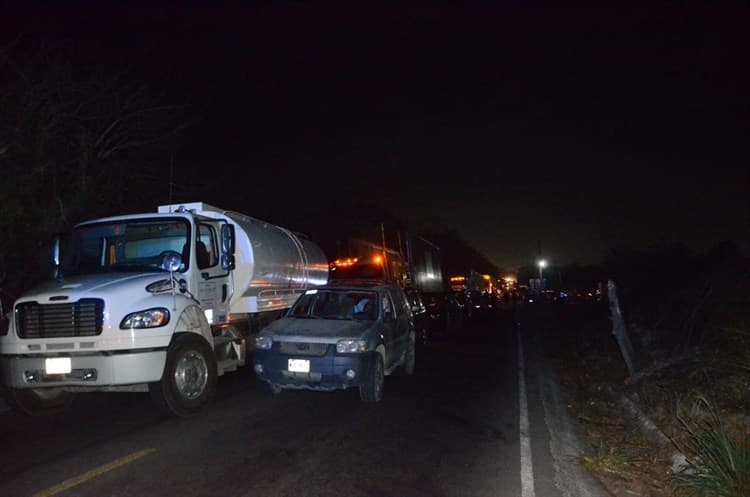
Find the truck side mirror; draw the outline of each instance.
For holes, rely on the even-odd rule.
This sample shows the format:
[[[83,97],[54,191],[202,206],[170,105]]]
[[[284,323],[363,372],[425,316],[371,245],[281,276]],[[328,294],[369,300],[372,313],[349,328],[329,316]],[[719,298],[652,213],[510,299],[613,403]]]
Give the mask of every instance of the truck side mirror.
[[[221,258],[221,268],[227,271],[234,270],[236,266],[234,252],[235,254],[235,227],[231,224],[227,223],[221,225],[221,247],[222,251]]]
[[[235,259],[234,255],[230,255],[225,253],[221,255],[221,263],[222,269],[229,271],[235,269]]]
[[[172,272],[177,272],[182,264],[182,257],[179,253],[172,251],[165,251],[162,258],[161,267],[165,270]]]
[[[233,256],[235,252],[235,230],[234,225],[226,223],[221,226],[221,241],[222,253],[228,255]]]

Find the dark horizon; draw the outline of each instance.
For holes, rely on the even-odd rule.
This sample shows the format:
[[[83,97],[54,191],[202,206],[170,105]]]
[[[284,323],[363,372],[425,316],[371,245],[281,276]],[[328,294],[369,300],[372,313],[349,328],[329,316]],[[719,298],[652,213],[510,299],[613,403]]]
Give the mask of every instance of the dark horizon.
[[[750,250],[750,175],[748,147],[748,8],[740,5],[641,8],[409,7],[375,11],[313,8],[295,4],[257,8],[229,5],[176,7],[166,4],[151,8],[77,3],[70,5],[38,5],[6,17],[2,44],[47,38],[70,45],[71,64],[82,72],[99,65],[131,73],[171,104],[186,104],[196,120],[154,173],[168,179],[172,160],[180,182],[221,186],[224,193],[189,199],[221,205],[227,191],[236,192],[231,207],[278,224],[321,200],[377,204],[422,231],[457,229],[463,238],[499,267],[517,267],[531,263],[540,255],[556,264],[600,262],[609,250],[622,245],[640,249],[682,242],[697,254],[724,240],[735,240],[746,255]]]

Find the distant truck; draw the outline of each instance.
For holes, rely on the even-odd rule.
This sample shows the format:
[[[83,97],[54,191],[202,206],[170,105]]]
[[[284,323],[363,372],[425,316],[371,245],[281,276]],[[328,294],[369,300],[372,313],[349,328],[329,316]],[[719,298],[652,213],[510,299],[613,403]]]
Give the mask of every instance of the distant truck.
[[[304,291],[328,282],[328,261],[319,246],[300,235],[276,225],[200,202],[159,206],[156,213],[136,214],[92,220],[77,225],[66,243],[55,242],[56,279],[36,287],[16,300],[8,331],[0,337],[0,370],[10,406],[31,415],[58,412],[70,403],[73,393],[83,391],[149,391],[156,405],[169,415],[186,416],[198,411],[213,398],[218,377],[242,367],[260,329],[286,311]]]
[[[462,292],[468,294],[475,294],[490,293],[495,290],[491,276],[486,274],[481,274],[473,270],[469,270],[466,274],[456,275],[450,277],[450,283],[451,289],[455,292]]]
[[[421,292],[442,292],[448,289],[443,277],[439,248],[423,238],[415,236],[407,236],[403,242],[404,246],[397,249],[384,247],[383,245],[356,238],[348,240],[346,251],[330,263],[330,275],[332,279],[380,279],[401,284],[402,288],[413,288]]]
[[[462,311],[460,305],[451,292],[450,288],[443,275],[440,248],[422,237],[407,235],[402,242],[404,246],[397,249],[387,248],[382,245],[359,239],[351,239],[347,241],[345,255],[332,261],[330,275],[332,280],[346,280],[377,279],[398,283],[404,290],[412,308],[419,344],[427,344],[435,337],[458,329],[462,324]]]

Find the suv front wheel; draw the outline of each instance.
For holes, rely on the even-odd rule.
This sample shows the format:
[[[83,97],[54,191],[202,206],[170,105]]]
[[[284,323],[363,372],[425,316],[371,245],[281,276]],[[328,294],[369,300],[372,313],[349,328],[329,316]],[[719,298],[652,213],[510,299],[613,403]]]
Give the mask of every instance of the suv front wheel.
[[[378,402],[382,400],[384,384],[384,367],[382,357],[378,352],[375,358],[375,362],[367,382],[359,386],[360,397],[363,402]]]

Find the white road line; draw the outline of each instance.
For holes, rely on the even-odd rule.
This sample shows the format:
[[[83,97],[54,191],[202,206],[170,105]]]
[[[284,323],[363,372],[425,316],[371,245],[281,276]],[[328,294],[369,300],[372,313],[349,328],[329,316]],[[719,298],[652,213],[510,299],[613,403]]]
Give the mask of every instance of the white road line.
[[[520,330],[517,328],[517,334],[519,362],[519,390],[520,424],[520,465],[521,487],[521,497],[535,497],[533,468],[529,425],[528,406],[525,378],[525,362],[521,337]]]

